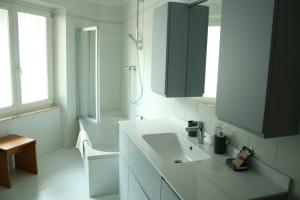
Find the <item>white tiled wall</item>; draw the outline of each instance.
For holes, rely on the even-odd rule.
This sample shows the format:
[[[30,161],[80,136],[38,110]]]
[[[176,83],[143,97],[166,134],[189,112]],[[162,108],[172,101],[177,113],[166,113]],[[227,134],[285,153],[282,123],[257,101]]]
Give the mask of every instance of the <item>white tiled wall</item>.
[[[101,58],[100,62],[101,73],[100,71],[101,77],[100,79],[101,83],[101,94],[100,96],[101,110],[120,110],[120,73],[121,75],[120,62],[121,52],[120,45],[121,41],[120,32],[120,25],[116,23],[107,23],[100,25],[100,44],[101,48],[100,50]]]
[[[56,150],[61,147],[61,113],[59,108],[57,108],[52,110],[31,115],[22,117],[16,119],[0,122],[0,137],[9,134],[17,134],[33,138],[37,140],[37,151],[38,155],[42,155]]]
[[[145,88],[143,100],[141,104],[136,106],[132,105],[128,102],[129,91],[128,84],[129,78],[127,72],[121,73],[121,85],[122,99],[121,103],[122,111],[127,114],[130,118],[134,118],[136,114],[142,115],[147,118],[165,118],[170,116],[174,116],[186,120],[199,120],[204,121],[207,132],[214,133],[215,126],[221,126],[230,137],[230,142],[234,147],[239,148],[246,145],[254,148],[256,157],[272,167],[293,178],[293,182],[290,199],[300,199],[300,135],[282,138],[272,139],[262,139],[230,124],[218,120],[215,114],[215,106],[203,103],[199,99],[189,98],[167,99],[158,95],[153,93],[150,88],[151,80],[152,31],[152,8],[145,11],[144,25],[145,29],[144,34],[144,39],[145,45],[144,50],[140,52],[142,59],[141,69],[142,73],[144,88]],[[123,23],[123,56],[122,65],[128,65],[135,64],[135,50],[134,45],[124,36],[129,33],[134,33],[135,29],[135,18],[130,18]],[[134,9],[133,4],[130,8]],[[136,82],[138,83],[136,75]]]

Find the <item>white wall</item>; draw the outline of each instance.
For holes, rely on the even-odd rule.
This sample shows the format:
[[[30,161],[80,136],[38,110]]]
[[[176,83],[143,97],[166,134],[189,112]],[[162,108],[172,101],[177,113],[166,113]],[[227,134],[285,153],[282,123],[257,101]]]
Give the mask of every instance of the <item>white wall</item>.
[[[101,56],[100,60],[101,70],[100,74],[101,74],[100,82],[101,86],[101,96],[100,94],[101,111],[116,110],[120,110],[120,82],[121,72],[120,68],[121,62],[121,23],[107,23],[100,25],[100,52]]]
[[[10,134],[17,134],[33,138],[37,140],[37,153],[39,156],[56,150],[61,147],[61,113],[59,108],[56,108],[49,111],[43,112],[14,119],[5,121],[0,123],[0,137]]]
[[[262,139],[245,131],[217,119],[215,112],[215,106],[206,103],[196,98],[187,98],[167,99],[152,92],[150,87],[151,79],[152,30],[153,8],[165,1],[151,0],[146,0],[146,9],[144,23],[145,30],[144,35],[145,45],[144,50],[140,53],[142,58],[142,73],[145,90],[145,93],[141,105],[136,106],[132,105],[128,102],[128,97],[130,89],[128,86],[128,72],[122,72],[121,88],[122,96],[121,107],[123,112],[127,114],[129,118],[134,118],[137,114],[142,115],[147,118],[163,118],[173,116],[186,120],[200,120],[205,122],[206,130],[212,135],[216,126],[224,127],[225,132],[230,135],[231,145],[237,148],[241,148],[244,144],[254,148],[256,157],[268,165],[278,170],[294,179],[291,192],[292,192],[290,199],[300,199],[300,135],[273,139]],[[135,50],[134,45],[124,36],[128,33],[134,33],[135,29],[135,20],[134,16],[135,10],[135,0],[126,8],[125,19],[123,23],[123,44],[122,65],[135,64]],[[214,5],[211,13],[216,16],[220,11],[220,6]],[[135,81],[138,82],[137,77]]]
[[[7,1],[13,1],[29,3],[46,7],[53,8],[65,8],[67,11],[68,15],[73,16],[77,16],[94,20],[99,20],[103,21],[112,22],[120,21],[121,17],[123,13],[122,11],[122,7],[103,5],[101,5],[101,6],[97,4],[91,3],[87,0],[4,0]]]

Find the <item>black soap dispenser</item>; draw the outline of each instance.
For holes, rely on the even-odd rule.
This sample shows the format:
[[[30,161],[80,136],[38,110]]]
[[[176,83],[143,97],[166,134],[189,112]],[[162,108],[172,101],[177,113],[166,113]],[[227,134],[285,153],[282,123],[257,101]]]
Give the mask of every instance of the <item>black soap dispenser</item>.
[[[228,139],[226,135],[224,135],[222,128],[218,127],[217,128],[217,132],[214,137],[214,152],[217,154],[225,154],[227,149],[227,143]]]

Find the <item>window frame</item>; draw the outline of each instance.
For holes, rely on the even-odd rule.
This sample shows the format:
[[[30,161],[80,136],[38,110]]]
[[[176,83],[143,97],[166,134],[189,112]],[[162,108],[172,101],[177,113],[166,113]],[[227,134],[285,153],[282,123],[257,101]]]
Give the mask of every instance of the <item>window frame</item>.
[[[14,37],[13,34],[13,8],[12,4],[9,4],[4,2],[0,2],[0,8],[8,11],[8,21],[9,41],[10,61],[11,77],[11,81],[10,85],[12,92],[12,105],[8,107],[2,108],[0,108],[0,117],[10,115],[16,114],[15,113],[17,109],[17,105],[16,88],[16,81],[15,77],[16,77],[14,53],[14,43],[12,37]]]
[[[53,65],[53,20],[51,16],[51,12],[52,11],[40,8],[36,8],[24,5],[20,5],[13,3],[6,3],[0,2],[0,8],[8,10],[9,20],[10,46],[10,52],[12,83],[11,82],[13,103],[11,107],[0,109],[0,117],[4,117],[21,114],[25,112],[32,111],[43,108],[53,105],[54,101],[54,88]],[[46,46],[47,54],[48,80],[48,99],[30,103],[22,104],[21,89],[21,77],[20,68],[19,43],[18,20],[18,12],[22,12],[35,15],[40,16],[46,17],[47,36],[47,48]]]

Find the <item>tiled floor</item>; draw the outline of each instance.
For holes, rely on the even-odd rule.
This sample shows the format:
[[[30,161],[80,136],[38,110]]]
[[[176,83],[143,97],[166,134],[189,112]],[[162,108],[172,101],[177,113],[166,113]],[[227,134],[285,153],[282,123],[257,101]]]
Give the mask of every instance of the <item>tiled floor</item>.
[[[95,199],[100,200],[118,200],[116,196],[92,198],[88,197],[87,183],[84,172],[83,164],[79,152],[75,149],[61,149],[40,158],[39,159],[39,175],[37,176],[17,170],[13,170],[12,181],[12,189],[7,189],[1,186],[0,187],[0,200],[91,200]]]

